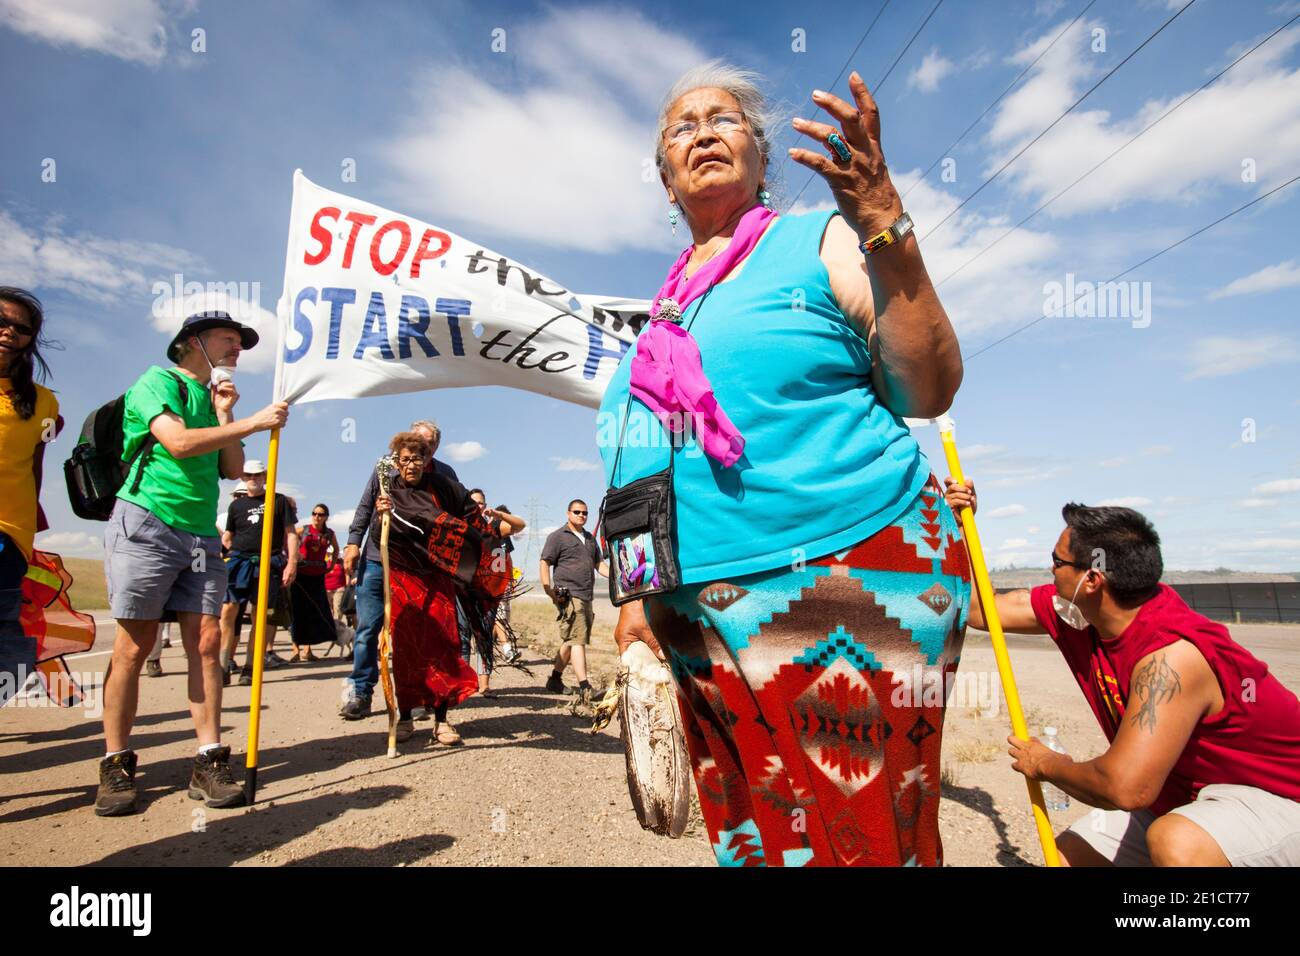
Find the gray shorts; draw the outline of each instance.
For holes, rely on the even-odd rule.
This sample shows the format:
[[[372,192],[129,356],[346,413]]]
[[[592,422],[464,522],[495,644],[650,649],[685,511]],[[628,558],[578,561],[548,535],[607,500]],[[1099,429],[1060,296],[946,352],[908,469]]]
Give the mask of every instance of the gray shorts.
[[[1204,787],[1193,802],[1168,811],[1188,818],[1211,836],[1233,867],[1300,866],[1300,803],[1257,788],[1242,785],[1217,784]],[[1158,818],[1149,810],[1130,812],[1095,809],[1068,829],[1116,866],[1152,866],[1145,831]]]
[[[221,556],[219,537],[196,535],[170,527],[151,512],[133,503],[118,498],[105,533],[105,571],[112,615],[119,620],[158,620],[164,610],[219,615],[226,589],[227,571]]]

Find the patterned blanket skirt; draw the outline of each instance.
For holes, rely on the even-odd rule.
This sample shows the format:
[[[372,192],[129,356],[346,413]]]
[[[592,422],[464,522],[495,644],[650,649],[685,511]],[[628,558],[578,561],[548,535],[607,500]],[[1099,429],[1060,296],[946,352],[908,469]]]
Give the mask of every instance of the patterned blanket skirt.
[[[478,687],[477,674],[461,656],[455,604],[455,585],[450,575],[440,572],[418,575],[395,569],[391,571],[393,636],[393,679],[399,707],[405,711],[419,706],[431,710],[443,704],[455,706],[476,692]]]
[[[779,570],[680,588],[674,593],[647,601],[648,620],[672,667],[703,816],[716,857],[721,865],[942,865],[938,826],[940,751],[947,688],[957,669],[971,594],[966,552],[958,524],[933,477],[916,500],[894,523],[847,550]]]

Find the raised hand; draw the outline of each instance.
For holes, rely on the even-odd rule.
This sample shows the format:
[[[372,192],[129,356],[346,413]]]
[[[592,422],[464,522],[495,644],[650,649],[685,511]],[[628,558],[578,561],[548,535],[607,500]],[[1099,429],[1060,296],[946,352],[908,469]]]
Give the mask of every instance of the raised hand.
[[[864,241],[889,227],[902,213],[902,203],[889,175],[880,143],[880,120],[878,108],[857,71],[850,74],[849,85],[856,104],[850,104],[832,94],[818,90],[813,92],[813,99],[839,126],[797,118],[792,123],[797,131],[821,143],[826,153],[800,148],[789,149],[790,158],[822,176],[827,182],[844,219]],[[842,160],[831,138],[834,134],[842,148],[847,148],[848,156]]]

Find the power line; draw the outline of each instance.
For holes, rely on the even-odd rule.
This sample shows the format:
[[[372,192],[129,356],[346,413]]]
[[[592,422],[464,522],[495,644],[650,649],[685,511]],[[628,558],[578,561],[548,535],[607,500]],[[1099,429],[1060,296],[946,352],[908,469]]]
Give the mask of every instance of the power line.
[[[902,195],[900,199],[905,199],[908,194],[959,144],[1002,99],[1006,97],[1020,81],[1090,9],[1097,0],[1089,0],[1086,6],[1069,22],[1031,63],[1027,65],[996,99],[990,103],[978,117],[945,149],[938,155],[921,175]]]
[[[1037,135],[1022,147],[990,176],[972,193],[946,214],[935,227],[929,230],[921,239],[927,239],[934,234],[962,208],[977,196],[1005,170],[1067,116],[1096,90],[1152,41],[1191,6],[1197,1],[1189,0],[1185,4],[1087,91]]]
[[[1250,49],[1197,89],[1189,94],[1092,167],[1035,209],[988,245],[984,247],[959,267],[935,284],[937,288],[953,278],[1073,188],[1194,97],[1214,83],[1283,30],[1300,18],[1300,14],[1296,14]]]
[[[859,39],[857,44],[846,59],[835,79],[827,89],[834,89],[842,77],[850,64],[866,40],[889,5],[890,0],[884,0],[883,4]],[[781,165],[778,170],[778,179],[783,174],[786,162],[790,159],[787,152],[783,157]],[[821,111],[822,107],[818,105],[809,118],[813,118]]]
[[[916,29],[881,79],[870,91],[873,97],[877,96],[884,83],[942,4],[944,0],[937,0],[930,12]],[[811,171],[807,179],[790,205],[793,207],[816,176],[816,171]]]
[[[1252,206],[1299,181],[1300,176],[1296,176],[1231,211],[1106,280],[1103,285],[1116,281],[1121,278],[1207,231]],[[1023,326],[1018,328],[969,356],[963,356],[963,361],[970,361],[1047,318],[1054,317],[1056,313],[1067,307],[1063,305],[1048,314],[1039,317]],[[1086,289],[1084,294],[1068,305],[1074,305],[1081,301],[1087,293]]]

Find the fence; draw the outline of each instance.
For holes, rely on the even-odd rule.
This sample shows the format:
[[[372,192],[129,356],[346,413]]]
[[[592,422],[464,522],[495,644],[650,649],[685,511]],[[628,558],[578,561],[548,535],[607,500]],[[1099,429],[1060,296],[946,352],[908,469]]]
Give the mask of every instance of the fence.
[[[1172,586],[1188,605],[1198,612],[1214,620],[1232,623],[1300,623],[1300,581],[1290,582],[1250,582],[1177,584]]]

